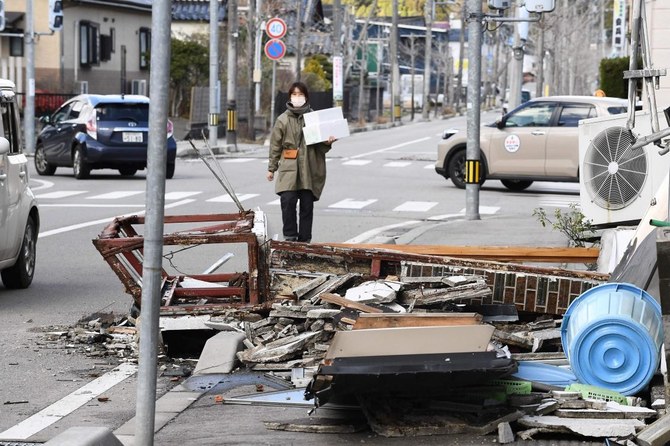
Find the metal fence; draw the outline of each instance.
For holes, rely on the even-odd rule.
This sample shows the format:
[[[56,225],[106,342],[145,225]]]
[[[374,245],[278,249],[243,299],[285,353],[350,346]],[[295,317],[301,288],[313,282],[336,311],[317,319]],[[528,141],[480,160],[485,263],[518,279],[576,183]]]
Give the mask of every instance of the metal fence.
[[[38,118],[42,116],[51,114],[65,102],[77,94],[64,94],[42,93],[35,93],[35,117]],[[23,91],[16,94],[17,98],[17,102],[20,106],[22,111],[25,107],[25,99],[26,95]]]

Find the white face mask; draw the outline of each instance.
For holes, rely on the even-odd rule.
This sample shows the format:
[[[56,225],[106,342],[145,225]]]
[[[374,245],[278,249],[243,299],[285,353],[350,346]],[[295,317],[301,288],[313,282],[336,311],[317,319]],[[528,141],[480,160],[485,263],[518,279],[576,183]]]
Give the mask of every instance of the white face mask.
[[[305,103],[306,101],[304,96],[291,96],[290,102],[291,102],[294,107],[302,107]]]

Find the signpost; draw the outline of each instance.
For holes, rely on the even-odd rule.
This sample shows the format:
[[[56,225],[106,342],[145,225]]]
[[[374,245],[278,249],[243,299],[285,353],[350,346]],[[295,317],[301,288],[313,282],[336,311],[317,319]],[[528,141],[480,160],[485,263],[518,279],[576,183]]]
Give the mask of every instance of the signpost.
[[[279,59],[283,58],[286,52],[286,47],[282,40],[276,39],[270,39],[266,44],[264,48],[266,56],[270,59],[274,61],[281,60]]]
[[[272,39],[280,39],[286,34],[287,30],[287,26],[284,20],[280,18],[276,17],[269,20],[266,24],[266,32],[268,36]]]
[[[270,126],[274,127],[275,90],[276,70],[276,65],[277,61],[283,58],[286,53],[286,47],[284,43],[281,39],[287,32],[287,27],[285,21],[277,16],[267,21],[265,30],[270,39],[265,45],[264,50],[267,57],[273,61],[272,80],[271,119]]]

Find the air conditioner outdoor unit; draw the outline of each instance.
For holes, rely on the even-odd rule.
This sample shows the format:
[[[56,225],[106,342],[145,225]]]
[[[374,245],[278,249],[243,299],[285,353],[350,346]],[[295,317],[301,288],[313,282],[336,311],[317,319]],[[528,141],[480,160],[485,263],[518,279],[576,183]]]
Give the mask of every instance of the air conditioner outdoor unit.
[[[79,94],[87,94],[88,92],[88,81],[78,81],[77,84],[78,84],[78,88]]]
[[[132,80],[131,89],[131,94],[138,95],[147,95],[147,81],[143,79],[134,79]]]
[[[658,146],[649,144],[638,150],[630,150],[631,138],[626,129],[628,114],[620,114],[581,121],[579,125],[580,195],[581,212],[594,226],[609,227],[626,224],[635,224],[642,219],[662,183],[670,170],[670,154],[660,155]],[[649,111],[638,111],[635,115],[635,126],[632,132],[637,138],[652,134]],[[659,122],[664,129],[666,121],[663,113],[659,112]]]

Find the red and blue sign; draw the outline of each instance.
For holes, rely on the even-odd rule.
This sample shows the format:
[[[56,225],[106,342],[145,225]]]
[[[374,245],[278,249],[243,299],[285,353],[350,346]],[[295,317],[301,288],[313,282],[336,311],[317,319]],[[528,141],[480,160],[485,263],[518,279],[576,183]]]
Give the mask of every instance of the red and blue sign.
[[[276,39],[270,39],[266,44],[264,48],[267,57],[272,60],[278,60],[284,57],[286,51],[286,47],[283,41]]]

